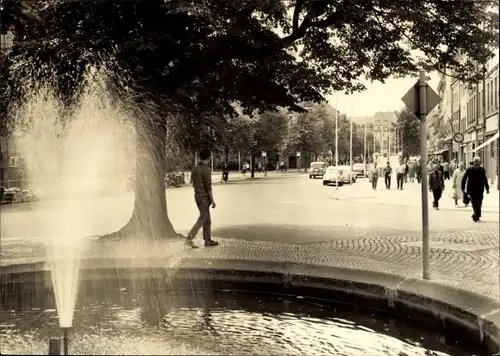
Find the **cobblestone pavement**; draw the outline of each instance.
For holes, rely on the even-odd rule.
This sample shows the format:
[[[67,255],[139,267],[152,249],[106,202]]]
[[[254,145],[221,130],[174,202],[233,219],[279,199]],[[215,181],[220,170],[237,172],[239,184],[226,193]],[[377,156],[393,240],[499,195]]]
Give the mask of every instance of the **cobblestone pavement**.
[[[221,239],[221,246],[213,249],[205,249],[189,250],[184,247],[182,241],[175,241],[165,244],[165,250],[145,247],[143,253],[137,246],[125,248],[127,258],[133,250],[133,256],[139,258],[141,254],[149,258],[162,257],[174,257],[174,261],[186,257],[197,257],[283,261],[353,268],[392,273],[414,278],[422,278],[422,257],[419,236],[403,236],[399,235],[345,240],[335,240],[327,242],[315,242],[308,244],[277,243],[265,241],[252,241],[237,239]],[[484,231],[473,230],[464,232],[449,232],[432,234],[431,241],[430,270],[432,279],[440,282],[494,297],[499,297],[499,257],[498,230]],[[1,265],[43,261],[45,254],[45,246],[42,241],[10,240],[2,244],[1,255]],[[116,246],[104,248],[99,244],[91,253],[94,257],[106,255],[110,248],[115,250]]]

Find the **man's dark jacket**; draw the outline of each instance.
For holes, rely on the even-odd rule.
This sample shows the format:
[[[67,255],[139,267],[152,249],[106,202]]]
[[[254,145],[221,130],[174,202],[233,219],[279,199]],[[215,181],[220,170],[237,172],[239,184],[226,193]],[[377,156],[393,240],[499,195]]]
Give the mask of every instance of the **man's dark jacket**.
[[[434,190],[444,190],[445,184],[444,186],[444,182],[443,173],[439,170],[435,171],[432,171],[429,175],[429,189]]]
[[[481,166],[476,164],[471,167],[467,168],[462,180],[461,185],[461,189],[469,195],[482,195],[485,189],[489,192],[489,186],[485,169]]]

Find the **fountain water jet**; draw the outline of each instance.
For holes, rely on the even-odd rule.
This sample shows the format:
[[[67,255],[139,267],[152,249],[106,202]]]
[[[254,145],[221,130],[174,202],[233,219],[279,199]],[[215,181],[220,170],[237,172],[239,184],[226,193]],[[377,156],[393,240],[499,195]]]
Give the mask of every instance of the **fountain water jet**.
[[[44,215],[44,220],[38,222],[38,228],[45,242],[48,263],[50,267],[60,326],[65,332],[65,346],[67,349],[67,331],[72,325],[78,290],[80,264],[85,252],[87,237],[94,235],[98,217],[89,213],[103,189],[102,185],[103,179],[113,179],[125,188],[125,176],[134,172],[135,136],[133,128],[133,121],[123,102],[112,95],[107,85],[108,81],[104,70],[98,71],[92,70],[87,74],[80,100],[69,110],[62,105],[48,85],[26,93],[24,101],[18,106],[14,115],[16,145],[24,161],[32,189],[44,199],[59,198],[62,204],[59,210],[48,219]]]

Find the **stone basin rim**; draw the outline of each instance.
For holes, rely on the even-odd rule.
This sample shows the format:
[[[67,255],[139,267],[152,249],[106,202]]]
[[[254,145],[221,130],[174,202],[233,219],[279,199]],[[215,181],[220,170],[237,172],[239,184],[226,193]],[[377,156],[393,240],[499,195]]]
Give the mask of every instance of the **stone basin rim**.
[[[373,271],[302,263],[234,259],[202,258],[183,258],[174,263],[169,259],[96,258],[82,261],[81,271],[83,280],[100,280],[124,274],[135,279],[155,278],[173,286],[180,282],[200,287],[213,283],[224,283],[224,285],[251,284],[273,286],[294,294],[301,293],[305,296],[310,296],[307,291],[322,291],[333,297],[335,293],[342,293],[368,302],[370,307],[371,303],[388,310],[399,310],[412,311],[417,315],[422,314],[450,325],[456,325],[463,331],[477,335],[481,343],[494,353],[500,350],[500,303],[494,299],[465,290],[431,281],[404,277],[398,275]],[[43,274],[43,280],[50,282],[49,267],[45,261],[0,267],[0,278],[5,282],[15,283],[15,275]]]

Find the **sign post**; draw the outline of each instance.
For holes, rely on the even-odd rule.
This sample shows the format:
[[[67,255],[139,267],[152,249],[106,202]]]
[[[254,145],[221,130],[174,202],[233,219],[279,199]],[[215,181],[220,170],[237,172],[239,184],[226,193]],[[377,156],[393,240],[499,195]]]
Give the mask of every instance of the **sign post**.
[[[429,260],[430,255],[429,232],[428,202],[427,159],[427,122],[426,124],[427,114],[442,100],[432,88],[427,85],[425,72],[421,70],[418,82],[412,87],[402,99],[404,103],[420,120],[420,150],[421,162],[420,166],[422,179],[421,184],[422,216],[422,245],[423,267],[423,279],[430,279]]]

